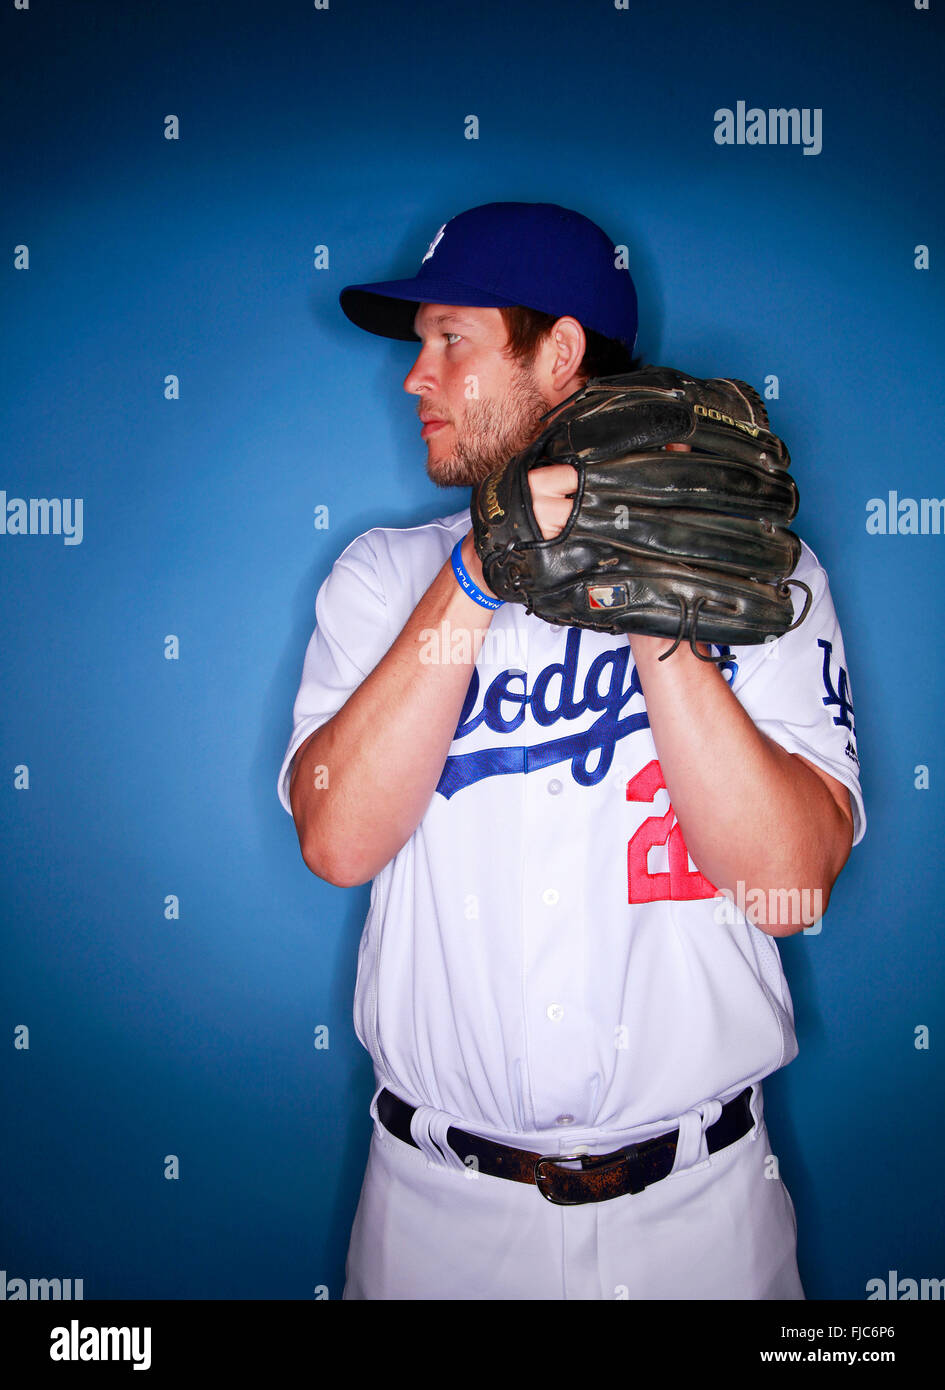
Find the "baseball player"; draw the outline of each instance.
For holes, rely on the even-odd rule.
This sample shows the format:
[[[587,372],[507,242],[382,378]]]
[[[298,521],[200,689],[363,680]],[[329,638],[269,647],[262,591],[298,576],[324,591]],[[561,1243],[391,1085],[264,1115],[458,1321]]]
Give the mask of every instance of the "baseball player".
[[[466,509],[421,526],[367,531],[344,550],[321,589],[278,790],[311,871],[340,886],[374,881],[358,959],[354,1021],[376,1071],[373,1139],[348,1253],[346,1299],[801,1299],[793,1206],[766,1137],[761,1081],[797,1054],[792,1007],[775,939],[814,924],[835,880],[864,827],[850,688],[841,636],[823,569],[805,546],[795,573],[813,599],[804,621],[773,643],[731,648],[711,663],[683,644],[665,661],[666,638],[553,625],[488,590]],[[348,319],[372,333],[420,344],[403,386],[415,398],[432,481],[474,487],[538,434],[541,417],[593,376],[629,371],[637,327],[636,290],[603,231],[580,215],[551,204],[494,203],[459,214],[438,231],[413,279],[347,287],[340,300]],[[530,472],[531,507],[544,537],[560,534],[573,508],[574,470],[564,463]]]

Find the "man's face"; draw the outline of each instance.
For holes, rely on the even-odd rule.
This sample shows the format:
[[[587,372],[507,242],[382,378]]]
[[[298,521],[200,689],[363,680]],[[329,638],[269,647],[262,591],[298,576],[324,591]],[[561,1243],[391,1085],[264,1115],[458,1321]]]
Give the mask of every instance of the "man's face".
[[[498,309],[423,304],[415,317],[414,328],[421,340],[421,350],[404,383],[405,390],[419,396],[417,412],[423,424],[421,434],[428,448],[427,473],[439,486],[473,486],[520,450],[538,434],[540,417],[552,406],[542,393],[531,367],[523,367],[504,352],[507,342],[506,326]]]

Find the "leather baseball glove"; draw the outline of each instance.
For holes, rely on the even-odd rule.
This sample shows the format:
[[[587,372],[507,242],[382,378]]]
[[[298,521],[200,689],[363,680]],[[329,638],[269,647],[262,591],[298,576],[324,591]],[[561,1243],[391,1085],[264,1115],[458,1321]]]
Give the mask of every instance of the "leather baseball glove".
[[[686,639],[700,660],[721,660],[698,652],[696,642],[720,645],[758,644],[787,632],[804,620],[812,600],[808,586],[789,579],[800,556],[800,540],[786,527],[797,511],[798,497],[785,444],[769,430],[766,411],[757,393],[744,382],[726,379],[700,380],[670,368],[646,367],[637,372],[592,380],[545,417],[550,423],[530,446],[474,488],[471,508],[475,542],[487,584],[501,598],[520,603],[547,622],[611,632],[662,635],[677,639],[662,660]],[[570,517],[558,536],[545,540],[533,514],[528,476],[532,468],[569,463],[579,475]],[[790,583],[807,591],[804,609],[795,621]],[[691,452],[668,450],[670,444],[690,446]]]

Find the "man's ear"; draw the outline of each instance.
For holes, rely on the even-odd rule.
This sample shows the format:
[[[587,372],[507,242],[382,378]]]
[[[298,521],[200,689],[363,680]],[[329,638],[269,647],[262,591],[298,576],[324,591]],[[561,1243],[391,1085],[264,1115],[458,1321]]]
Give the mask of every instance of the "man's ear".
[[[586,350],[586,336],[580,323],[572,316],[564,316],[556,321],[546,338],[542,341],[536,366],[548,391],[562,400],[575,391],[582,382],[578,372]]]

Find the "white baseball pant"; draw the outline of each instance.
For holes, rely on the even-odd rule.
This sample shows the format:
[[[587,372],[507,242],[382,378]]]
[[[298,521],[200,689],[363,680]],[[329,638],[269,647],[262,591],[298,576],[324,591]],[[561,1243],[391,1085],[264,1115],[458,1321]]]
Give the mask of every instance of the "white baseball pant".
[[[776,1171],[763,1118],[760,1086],[753,1087],[754,1129],[737,1141],[707,1157],[703,1134],[714,1116],[692,1112],[684,1118],[673,1173],[641,1192],[606,1201],[566,1207],[551,1204],[532,1186],[471,1171],[456,1154],[444,1160],[432,1137],[444,1128],[434,1123],[431,1133],[415,1123],[412,1132],[423,1147],[415,1149],[392,1135],[377,1120],[348,1253],[345,1300],[728,1300],[803,1300],[796,1260],[796,1222],[791,1197]]]

